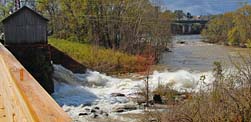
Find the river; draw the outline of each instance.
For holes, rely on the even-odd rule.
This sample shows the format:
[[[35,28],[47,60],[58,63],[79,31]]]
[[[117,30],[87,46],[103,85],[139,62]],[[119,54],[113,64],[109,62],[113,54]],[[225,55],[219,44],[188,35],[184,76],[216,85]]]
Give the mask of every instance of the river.
[[[105,75],[96,71],[88,71],[84,74],[75,74],[60,65],[54,65],[55,73],[54,71],[55,92],[52,96],[75,121],[85,122],[96,121],[102,121],[107,118],[118,122],[137,121],[137,118],[128,118],[120,117],[124,114],[133,113],[142,113],[143,111],[133,100],[140,98],[140,94],[145,85],[144,79],[140,79],[136,80],[132,77],[124,78],[118,78]],[[195,92],[208,87],[214,80],[211,70],[214,61],[221,61],[226,63],[224,64],[230,64],[229,59],[239,60],[239,54],[247,55],[248,49],[228,47],[220,45],[210,44],[202,42],[202,37],[199,35],[174,36],[173,41],[172,52],[167,52],[163,54],[160,64],[168,70],[160,71],[156,71],[149,76],[149,85],[150,91],[154,90],[160,85],[167,85],[171,88],[178,91],[184,91],[188,92],[193,91]],[[202,84],[200,77],[205,75],[205,79]],[[130,106],[130,110],[122,108]],[[123,112],[115,112],[119,108]]]
[[[206,43],[202,42],[203,38],[199,35],[179,35],[173,37],[173,41],[172,48],[171,47],[172,52],[168,52],[164,53],[159,63],[165,66],[169,69],[173,71],[183,69],[183,70],[198,71],[208,71],[212,70],[212,66],[214,61],[222,62],[222,64],[226,66],[230,66],[232,63],[232,61],[240,61],[240,55],[244,56],[245,58],[247,55],[249,50],[244,48],[238,48],[220,45]]]

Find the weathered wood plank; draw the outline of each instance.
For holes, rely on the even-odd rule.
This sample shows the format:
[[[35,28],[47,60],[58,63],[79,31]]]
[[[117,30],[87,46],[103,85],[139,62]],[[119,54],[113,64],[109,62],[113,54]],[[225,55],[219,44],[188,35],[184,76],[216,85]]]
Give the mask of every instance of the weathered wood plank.
[[[8,121],[5,110],[3,102],[3,98],[1,93],[2,93],[1,91],[0,96],[0,122],[7,122]]]
[[[40,85],[24,68],[15,58],[4,46],[0,44],[0,78],[1,76],[0,85],[0,89],[3,96],[5,98],[3,102],[7,116],[8,121],[18,121],[37,122],[70,122],[71,120],[70,118],[62,109]],[[22,82],[20,79],[20,69],[24,69],[24,76]]]
[[[29,110],[25,103],[25,102],[22,97],[20,92],[19,92],[17,87],[13,81],[11,77],[10,73],[4,62],[2,57],[0,55],[0,66],[1,72],[0,70],[1,82],[1,92],[3,96],[4,100],[3,103],[5,110],[6,116],[8,116],[8,121],[14,121],[21,120],[26,122],[31,121],[31,122],[36,121],[35,118],[32,117],[32,114],[30,114]]]

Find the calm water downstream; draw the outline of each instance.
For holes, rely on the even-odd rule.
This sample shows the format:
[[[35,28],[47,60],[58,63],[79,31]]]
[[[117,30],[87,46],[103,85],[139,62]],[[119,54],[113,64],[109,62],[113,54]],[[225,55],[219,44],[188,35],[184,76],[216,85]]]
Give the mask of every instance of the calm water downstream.
[[[240,59],[240,54],[245,56],[245,58],[248,54],[249,49],[241,48],[237,48],[224,46],[222,45],[210,44],[202,42],[202,37],[199,35],[180,35],[178,36],[173,37],[173,43],[172,52],[168,52],[164,53],[160,62],[160,64],[167,65],[167,67],[171,69],[172,70],[177,70],[181,69],[195,71],[207,71],[212,70],[212,65],[214,61],[219,61],[226,65],[232,64],[231,63],[230,59],[236,61]]]

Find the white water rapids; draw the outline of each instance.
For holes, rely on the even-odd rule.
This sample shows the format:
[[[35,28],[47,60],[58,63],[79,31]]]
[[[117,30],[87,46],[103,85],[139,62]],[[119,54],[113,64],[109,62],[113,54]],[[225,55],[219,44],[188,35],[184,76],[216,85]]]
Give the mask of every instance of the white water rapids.
[[[139,93],[141,92],[145,84],[144,79],[140,80],[131,80],[134,78],[121,79],[109,76],[93,71],[88,71],[84,74],[74,74],[70,71],[59,65],[54,65],[55,73],[54,71],[55,89],[54,98],[73,119],[77,121],[87,121],[85,117],[79,115],[80,113],[84,114],[85,112],[86,106],[97,107],[109,114],[109,116],[116,117],[117,113],[113,109],[122,105],[135,105],[136,103],[132,101],[132,98],[139,97]],[[242,58],[236,54],[249,54],[247,49],[233,48],[220,45],[208,44],[201,41],[203,39],[198,35],[183,36],[175,36],[173,39],[173,47],[171,48],[172,52],[167,52],[163,54],[160,64],[164,65],[173,71],[165,71],[159,72],[155,71],[149,78],[149,85],[150,90],[154,90],[159,85],[167,85],[172,88],[179,91],[186,91],[191,92],[201,90],[205,90],[206,88],[210,88],[210,84],[214,81],[211,70],[214,61],[220,61],[227,64],[231,64],[229,57],[233,61],[238,61]],[[128,112],[140,112],[139,109]],[[123,95],[121,96],[114,96],[114,93]],[[231,69],[231,67],[226,67],[226,69]],[[186,44],[178,43],[180,42],[184,42]],[[200,72],[193,72],[198,71]]]
[[[125,104],[132,103],[129,98],[137,97],[137,95],[144,86],[144,80],[121,79],[107,76],[98,72],[92,71],[88,71],[84,74],[74,74],[60,65],[54,65],[55,92],[52,96],[74,120],[78,120],[83,121],[79,116],[79,114],[85,106],[97,106],[111,115],[114,107]],[[176,90],[183,91],[196,91],[208,84],[212,83],[213,77],[211,72],[195,73],[182,70],[174,72],[165,71],[160,73],[156,71],[149,77],[149,87],[151,91],[158,87],[159,84],[164,85],[168,85],[172,88]],[[117,93],[124,94],[125,97],[112,96],[111,93]],[[200,80],[201,76],[205,76],[204,83]]]

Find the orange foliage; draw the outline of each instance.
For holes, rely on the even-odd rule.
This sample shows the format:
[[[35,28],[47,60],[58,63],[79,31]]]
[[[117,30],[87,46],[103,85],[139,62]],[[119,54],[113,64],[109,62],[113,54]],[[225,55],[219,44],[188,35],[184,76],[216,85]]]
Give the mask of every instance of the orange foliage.
[[[156,58],[154,48],[153,50],[152,46],[148,45],[146,49],[144,51],[142,55],[137,55],[137,63],[139,64],[137,68],[137,70],[140,74],[144,75],[148,75],[151,69],[151,66],[155,64],[156,63],[155,60]]]

